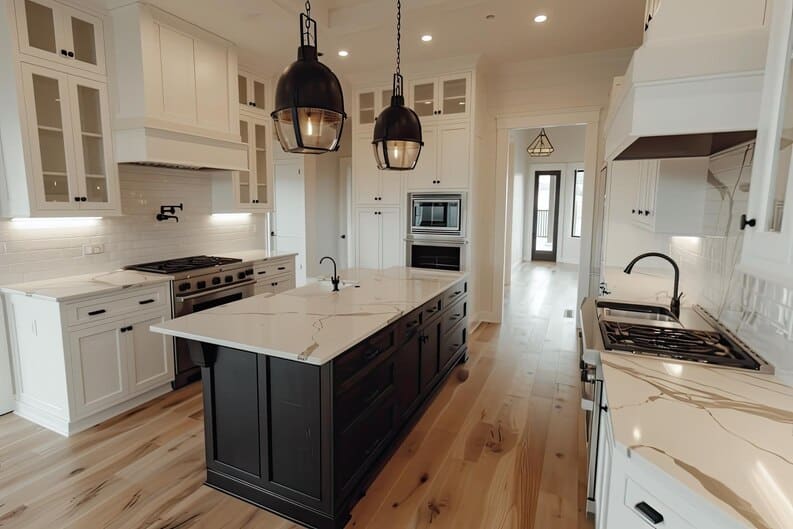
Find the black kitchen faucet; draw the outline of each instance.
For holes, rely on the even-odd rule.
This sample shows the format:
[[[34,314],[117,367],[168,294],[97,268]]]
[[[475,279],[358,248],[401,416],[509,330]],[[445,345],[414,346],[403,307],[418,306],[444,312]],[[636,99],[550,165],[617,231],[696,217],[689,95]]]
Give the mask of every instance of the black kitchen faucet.
[[[624,269],[624,273],[631,274],[633,268],[636,263],[644,258],[655,257],[663,259],[669,262],[672,266],[674,270],[674,291],[670,306],[671,311],[675,317],[679,317],[680,313],[682,293],[679,293],[679,282],[680,272],[677,263],[670,257],[664,254],[657,252],[648,252],[640,255],[634,258]]]
[[[325,256],[321,258],[320,263],[321,265],[328,258],[333,264],[333,270],[334,268],[333,274],[330,279],[333,286],[333,292],[339,292],[340,277],[337,273],[337,265],[335,259],[329,256]]]

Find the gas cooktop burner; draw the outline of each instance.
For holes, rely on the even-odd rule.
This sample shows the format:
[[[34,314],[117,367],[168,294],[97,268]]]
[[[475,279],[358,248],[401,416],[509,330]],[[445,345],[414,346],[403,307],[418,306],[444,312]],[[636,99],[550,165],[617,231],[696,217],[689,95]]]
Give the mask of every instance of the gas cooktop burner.
[[[645,354],[680,360],[691,361],[756,370],[760,369],[760,364],[738,344],[718,332],[652,326],[601,320],[600,325],[604,343],[607,349],[632,352],[638,354]]]
[[[242,259],[229,258],[212,256],[201,255],[188,257],[127,266],[124,269],[163,274],[170,274],[237,263],[242,262]]]

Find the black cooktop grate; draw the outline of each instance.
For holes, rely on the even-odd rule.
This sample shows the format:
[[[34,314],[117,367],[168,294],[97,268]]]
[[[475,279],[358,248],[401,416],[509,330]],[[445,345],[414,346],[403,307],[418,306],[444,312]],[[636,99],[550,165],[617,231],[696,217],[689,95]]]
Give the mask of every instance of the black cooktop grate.
[[[611,350],[629,351],[638,354],[648,354],[671,359],[691,361],[756,370],[760,368],[760,364],[739,345],[720,333],[713,331],[708,331],[652,326],[601,320],[600,325],[605,347]]]
[[[242,259],[229,258],[212,256],[201,255],[194,256],[126,266],[125,269],[164,274],[176,273],[205,268],[242,262]]]

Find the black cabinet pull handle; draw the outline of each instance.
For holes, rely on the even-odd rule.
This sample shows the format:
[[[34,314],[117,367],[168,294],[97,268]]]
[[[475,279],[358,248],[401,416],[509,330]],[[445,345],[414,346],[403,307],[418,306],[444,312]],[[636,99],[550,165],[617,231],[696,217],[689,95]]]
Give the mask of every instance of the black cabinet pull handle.
[[[742,214],[740,221],[740,228],[743,232],[747,226],[750,227],[755,227],[756,225],[756,219],[748,219],[747,215],[746,214]]]
[[[451,344],[450,349],[453,350],[457,350],[460,346],[460,344]]]
[[[277,268],[279,271],[284,270],[286,270],[286,267],[284,266],[279,267]]]
[[[372,402],[382,393],[382,389],[381,388],[377,388],[371,393],[363,399],[364,404],[368,404]]]
[[[264,275],[268,272],[264,271],[260,271],[256,273],[259,275]]]
[[[139,304],[142,305],[150,304],[155,302],[155,299],[149,299],[145,300],[139,301]]]
[[[370,446],[370,447],[366,449],[364,453],[364,457],[368,457],[376,448],[380,444],[382,439],[381,438],[377,438]]]
[[[102,314],[106,313],[106,310],[104,309],[101,309],[97,310],[88,312],[89,317],[90,316],[93,316]]]
[[[432,314],[438,311],[438,309],[436,306],[435,308],[429,309],[426,312],[430,314]]]
[[[375,349],[373,350],[368,352],[363,355],[364,359],[368,361],[369,361],[375,358],[380,355],[381,351],[380,349]]]
[[[663,515],[657,511],[651,506],[645,502],[641,502],[635,505],[635,509],[645,517],[649,521],[654,525],[658,525],[664,521]]]
[[[413,321],[406,324],[406,328],[409,329],[410,329],[419,325],[419,321],[417,320],[413,320]]]

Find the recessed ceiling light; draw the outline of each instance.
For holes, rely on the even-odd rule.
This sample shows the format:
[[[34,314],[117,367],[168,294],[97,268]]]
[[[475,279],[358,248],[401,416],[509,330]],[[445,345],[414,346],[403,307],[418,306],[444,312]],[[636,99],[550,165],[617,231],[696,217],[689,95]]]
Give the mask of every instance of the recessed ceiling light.
[[[493,14],[488,14],[486,17],[487,20],[491,20],[495,19],[495,15]]]
[[[542,23],[546,22],[548,18],[547,15],[541,14],[536,16],[535,15],[534,21],[537,23]]]
[[[426,34],[421,37],[421,40],[424,42],[429,42],[433,40],[433,39],[432,35]]]
[[[343,57],[347,57],[349,54],[350,53],[346,50],[339,50],[338,53],[339,56]]]

